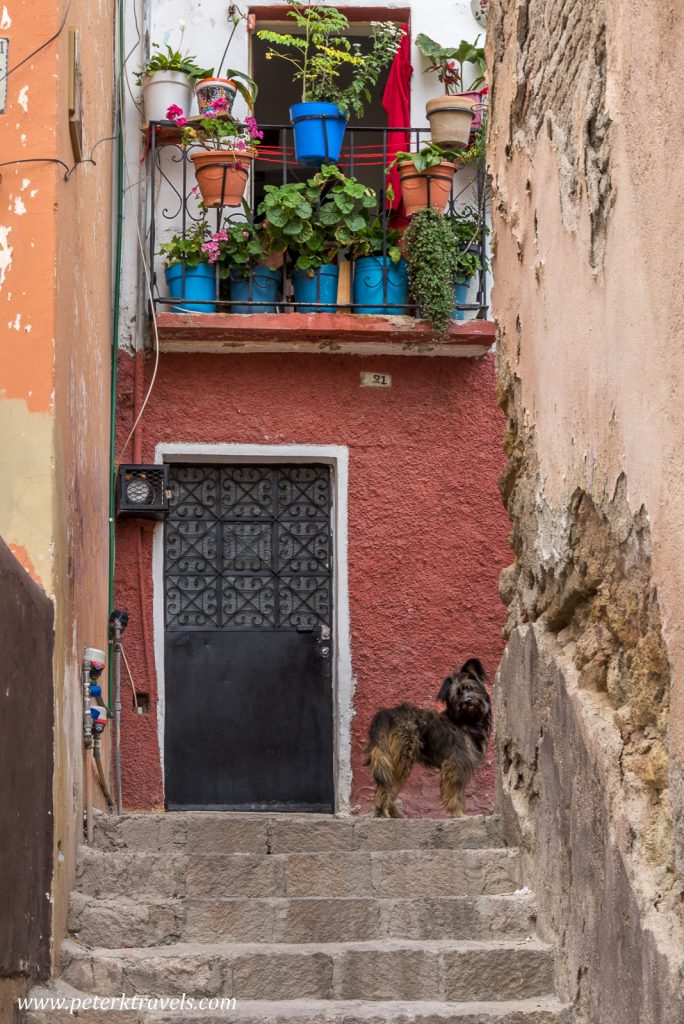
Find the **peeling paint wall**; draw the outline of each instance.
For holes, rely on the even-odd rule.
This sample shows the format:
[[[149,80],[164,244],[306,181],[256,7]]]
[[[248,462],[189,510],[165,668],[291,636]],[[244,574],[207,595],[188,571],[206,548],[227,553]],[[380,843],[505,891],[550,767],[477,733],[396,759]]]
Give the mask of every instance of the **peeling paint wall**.
[[[52,599],[55,611],[53,686],[55,737],[53,792],[54,810],[53,959],[64,930],[67,898],[73,875],[73,851],[80,834],[81,798],[81,749],[78,666],[84,643],[106,647],[109,381],[111,333],[111,141],[101,144],[92,155],[96,163],[83,163],[64,181],[65,167],[45,161],[56,159],[71,167],[75,163],[68,126],[69,27],[80,32],[83,109],[83,157],[88,158],[96,141],[113,135],[113,0],[72,0],[71,6],[46,0],[11,0],[1,8],[0,30],[9,40],[9,68],[30,57],[7,79],[7,108],[0,116],[3,167],[0,188],[0,429],[2,433],[0,504],[0,533],[19,562]],[[60,29],[57,39],[29,57]]]
[[[517,812],[545,919],[564,946],[562,989],[577,1002],[579,1022],[670,1022],[682,1015],[673,1002],[682,938],[675,921],[681,911],[684,862],[684,659],[681,468],[684,433],[680,328],[682,313],[680,230],[684,170],[669,141],[682,122],[682,96],[661,86],[682,72],[684,13],[678,5],[574,0],[492,0],[488,27],[492,104],[489,157],[494,187],[494,312],[499,325],[498,372],[500,398],[508,418],[505,442],[509,462],[500,484],[511,520],[515,563],[502,575],[501,590],[508,607],[508,646],[499,684],[498,719],[502,801]],[[649,977],[648,999],[629,1000],[600,950],[620,941],[624,976]],[[596,829],[589,871],[579,809],[586,804],[587,819],[607,816],[607,828]],[[603,927],[594,909],[623,902],[628,926],[606,916]],[[568,846],[569,872],[556,870],[559,836]]]

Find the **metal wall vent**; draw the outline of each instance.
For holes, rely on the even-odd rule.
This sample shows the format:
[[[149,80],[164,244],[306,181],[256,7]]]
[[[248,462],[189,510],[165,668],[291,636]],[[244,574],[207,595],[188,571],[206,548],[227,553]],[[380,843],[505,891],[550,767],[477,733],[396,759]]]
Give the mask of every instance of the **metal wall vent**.
[[[129,465],[120,465],[118,473],[118,504],[117,509],[119,518],[134,518],[163,519],[169,511],[169,465]]]

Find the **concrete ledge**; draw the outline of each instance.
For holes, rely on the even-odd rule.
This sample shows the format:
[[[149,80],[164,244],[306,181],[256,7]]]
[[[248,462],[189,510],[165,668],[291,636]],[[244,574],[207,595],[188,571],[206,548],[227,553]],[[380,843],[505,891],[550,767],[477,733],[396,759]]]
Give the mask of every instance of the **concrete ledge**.
[[[356,315],[348,313],[296,313],[276,314],[184,313],[162,312],[156,317],[161,351],[190,351],[236,353],[318,352],[325,354],[402,355],[470,358],[485,355],[495,341],[495,323],[488,321],[454,322],[445,338],[441,340],[426,322],[407,316]]]

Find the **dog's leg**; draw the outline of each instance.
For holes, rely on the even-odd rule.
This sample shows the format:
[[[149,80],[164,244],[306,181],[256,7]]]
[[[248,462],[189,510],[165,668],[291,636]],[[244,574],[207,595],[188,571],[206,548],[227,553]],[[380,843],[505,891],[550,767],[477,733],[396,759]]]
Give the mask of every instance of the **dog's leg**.
[[[465,780],[457,765],[447,760],[442,767],[440,781],[440,794],[443,805],[454,817],[462,816],[465,811]]]
[[[374,804],[376,817],[401,818],[394,800],[407,780],[411,770],[413,761],[409,753],[403,749],[402,744],[396,737],[391,736],[385,750],[376,745],[369,750],[369,759],[372,773],[376,786]]]

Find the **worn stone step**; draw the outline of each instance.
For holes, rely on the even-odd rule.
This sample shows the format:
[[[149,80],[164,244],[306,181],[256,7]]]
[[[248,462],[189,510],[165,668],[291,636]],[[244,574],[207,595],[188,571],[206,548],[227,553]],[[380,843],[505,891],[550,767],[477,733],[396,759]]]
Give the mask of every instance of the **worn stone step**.
[[[365,850],[489,848],[503,845],[501,818],[497,816],[466,816],[452,820],[418,819],[389,820],[364,817],[298,814],[271,815],[227,812],[167,812],[163,814],[126,814],[120,817],[97,813],[95,825],[95,845],[102,849],[157,850],[202,853],[242,852],[255,854]]]
[[[152,946],[183,942],[339,942],[386,938],[474,940],[497,938],[524,938],[534,932],[536,915],[534,898],[530,895],[405,898],[352,897],[252,898],[213,899],[201,898],[143,900],[124,897],[99,900],[77,892],[71,894],[69,928],[82,944],[112,948],[127,946]]]
[[[176,1024],[188,1020],[201,1024],[226,1024],[227,1020],[236,1019],[242,1024],[359,1024],[571,1024],[571,1011],[551,997],[527,1000],[467,1003],[412,1002],[315,1001],[267,1002],[240,1001],[234,1010],[188,1009],[187,1005],[181,1009],[117,1010],[114,1018],[118,1024]],[[30,995],[38,1000],[63,1000],[63,1008],[28,1011],[23,1018],[24,1024],[73,1024],[75,1019],[84,1024],[111,1024],[113,1017],[112,1008],[84,1009],[84,1002],[89,996],[57,981],[51,988],[35,988]]]
[[[98,897],[144,895],[163,897],[201,897],[212,898],[244,896],[257,897],[416,897],[480,895],[511,893],[520,886],[520,859],[518,850],[502,848],[493,849],[374,851],[275,854],[263,856],[243,853],[202,855],[177,852],[103,851],[81,846],[77,860],[77,890],[83,894]]]
[[[520,942],[497,940],[486,942],[414,942],[407,940],[337,944],[179,944],[153,948],[87,949],[72,941],[63,943],[62,976],[66,982],[83,991],[106,995],[162,993],[167,996],[200,993],[205,997],[230,996],[240,1000],[289,1000],[293,999],[487,1001],[534,998],[553,994],[553,959],[550,947],[532,939]]]

